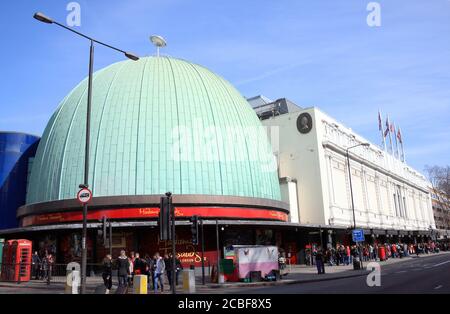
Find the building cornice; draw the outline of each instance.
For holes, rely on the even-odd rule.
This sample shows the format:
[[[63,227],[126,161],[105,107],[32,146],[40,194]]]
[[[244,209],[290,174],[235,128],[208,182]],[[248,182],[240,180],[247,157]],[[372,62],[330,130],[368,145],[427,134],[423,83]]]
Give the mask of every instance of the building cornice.
[[[280,201],[269,199],[234,196],[212,195],[186,195],[172,195],[172,201],[175,206],[219,206],[230,207],[234,206],[260,208],[266,208],[279,210],[289,214],[289,204]],[[89,209],[99,209],[111,207],[144,207],[153,206],[159,208],[160,200],[163,195],[131,195],[127,196],[107,196],[93,197],[89,205]],[[51,213],[73,211],[81,210],[81,204],[75,199],[66,199],[23,205],[17,211],[17,217],[20,218],[24,216],[46,213]]]
[[[390,177],[411,187],[419,190],[427,194],[430,193],[429,189],[420,186],[412,182],[407,180],[401,176],[372,162],[365,159],[349,151],[349,158],[366,166],[378,172]],[[346,149],[343,148],[337,145],[332,142],[327,140],[322,142],[323,148],[328,148],[337,153],[345,157],[346,153]]]

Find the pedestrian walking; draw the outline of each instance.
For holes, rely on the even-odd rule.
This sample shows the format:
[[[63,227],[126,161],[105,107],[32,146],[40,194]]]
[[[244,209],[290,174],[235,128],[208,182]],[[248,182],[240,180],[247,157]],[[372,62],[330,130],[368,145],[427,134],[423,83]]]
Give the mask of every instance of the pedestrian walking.
[[[128,262],[129,270],[127,280],[129,286],[132,286],[133,283],[134,269],[135,253],[133,252],[131,252],[131,254],[129,258],[128,257],[129,264]]]
[[[369,258],[369,252],[367,246],[363,246],[363,261],[367,261]]]
[[[397,245],[395,244],[394,243],[391,247],[391,253],[393,258],[397,258],[398,257],[397,254],[398,250],[397,252]]]
[[[374,260],[375,259],[374,254],[374,248],[370,243],[368,248],[369,250],[369,258],[370,260]]]
[[[378,257],[378,253],[379,249],[378,243],[375,243],[373,249],[373,260],[376,261]]]
[[[32,257],[32,277],[34,277],[36,281],[37,280],[40,278],[40,274],[41,260],[37,251],[35,251]]]
[[[172,260],[170,259],[168,254],[165,254],[164,256],[164,260],[166,275],[170,288],[172,285],[172,280],[173,270]]]
[[[133,266],[134,274],[135,275],[145,274],[146,272],[146,263],[145,259],[140,258],[140,254],[136,252]]]
[[[350,265],[348,264],[352,263],[351,256],[351,252],[350,247],[348,244],[345,248],[346,260],[346,265]]]
[[[403,245],[404,256],[407,257],[409,256],[409,251],[408,246],[405,242]]]
[[[344,245],[341,244],[339,248],[340,254],[341,264],[344,265],[345,263],[345,249]]]
[[[163,275],[165,271],[165,266],[164,259],[160,256],[159,252],[155,253],[154,270],[154,292],[157,293],[158,289],[158,283],[160,284],[161,292],[165,291],[164,290],[163,279]]]
[[[172,289],[172,276],[175,276],[175,285],[178,285],[179,281],[179,274],[183,268],[179,259],[177,257],[175,260],[175,270],[172,269],[173,261],[173,256],[171,252],[170,254],[166,254],[164,259],[166,272],[167,272],[167,278],[170,286]]]
[[[330,248],[328,248],[325,253],[326,259],[328,261],[328,265],[331,266],[333,266],[333,260],[332,253]]]
[[[118,280],[119,284],[118,293],[125,293],[127,288],[128,277],[130,274],[130,262],[127,256],[126,255],[125,250],[121,250],[120,255],[117,259],[118,276]]]
[[[46,252],[45,256],[43,260],[45,276],[46,281],[47,285],[50,285],[52,274],[54,262],[54,258],[51,252],[46,251]]]
[[[134,273],[134,269],[135,253],[134,251],[130,251],[130,256],[128,257],[129,265],[129,273],[127,277],[127,282],[128,286],[132,286]]]
[[[325,274],[325,270],[324,259],[323,254],[321,249],[319,249],[316,251],[315,260],[318,272],[318,274]]]
[[[180,260],[176,257],[175,260],[175,267],[176,265],[175,274],[175,282],[177,286],[179,283],[179,274],[183,269],[182,265]],[[169,257],[170,258],[172,258],[173,255],[170,252]]]
[[[336,266],[339,266],[341,261],[341,253],[339,249],[339,247],[337,247],[337,248],[334,252],[335,259],[336,263]]]
[[[148,279],[148,283],[151,284],[152,289],[153,289],[154,281],[154,259],[148,254],[145,255],[146,267],[146,272]]]
[[[112,286],[112,256],[108,253],[103,260],[103,269],[102,276],[106,290],[105,289],[105,294],[109,294]]]

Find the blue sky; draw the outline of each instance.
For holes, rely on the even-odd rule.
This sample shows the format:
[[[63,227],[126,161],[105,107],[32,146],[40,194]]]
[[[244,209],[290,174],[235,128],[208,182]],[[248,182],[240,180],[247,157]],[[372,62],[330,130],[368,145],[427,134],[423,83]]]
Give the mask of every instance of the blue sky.
[[[81,1],[81,27],[75,28],[99,39],[143,56],[154,54],[154,49],[148,41],[149,34],[161,34],[170,43],[163,53],[201,64],[229,80],[245,96],[264,95],[272,99],[286,97],[303,107],[316,106],[345,124],[375,143],[380,143],[377,121],[377,110],[388,113],[393,121],[402,128],[407,162],[420,171],[427,164],[449,165],[450,158],[450,0],[397,0],[377,1],[381,7],[381,27],[369,27],[366,22],[368,0],[329,1],[325,0],[267,1],[260,0],[196,1],[183,0]],[[87,73],[88,43],[57,27],[37,22],[31,17],[36,10],[64,23],[68,12],[65,6],[71,1],[41,0],[8,0],[2,2],[2,11],[6,17],[0,19],[0,27],[2,36],[0,89],[2,113],[0,117],[0,130],[22,131],[41,135],[50,116],[61,100]],[[98,46],[95,58],[95,70],[123,59],[122,55]]]

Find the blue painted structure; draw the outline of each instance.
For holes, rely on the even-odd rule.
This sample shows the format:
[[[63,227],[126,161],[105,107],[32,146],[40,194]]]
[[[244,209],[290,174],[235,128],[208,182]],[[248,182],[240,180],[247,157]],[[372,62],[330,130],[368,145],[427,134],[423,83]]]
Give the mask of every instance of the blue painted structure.
[[[40,138],[36,136],[17,132],[0,132],[0,229],[5,229],[17,227],[18,223],[16,217],[16,211],[18,207],[25,204],[28,172],[30,158],[35,156],[36,151]]]

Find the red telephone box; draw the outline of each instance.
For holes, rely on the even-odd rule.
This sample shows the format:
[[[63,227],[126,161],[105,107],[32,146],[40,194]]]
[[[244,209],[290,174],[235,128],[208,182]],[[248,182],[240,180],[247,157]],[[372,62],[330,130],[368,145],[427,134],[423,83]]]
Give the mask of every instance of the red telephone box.
[[[30,281],[31,271],[32,247],[32,242],[28,240],[22,239],[16,240],[9,240],[5,242],[2,262],[1,281]]]

